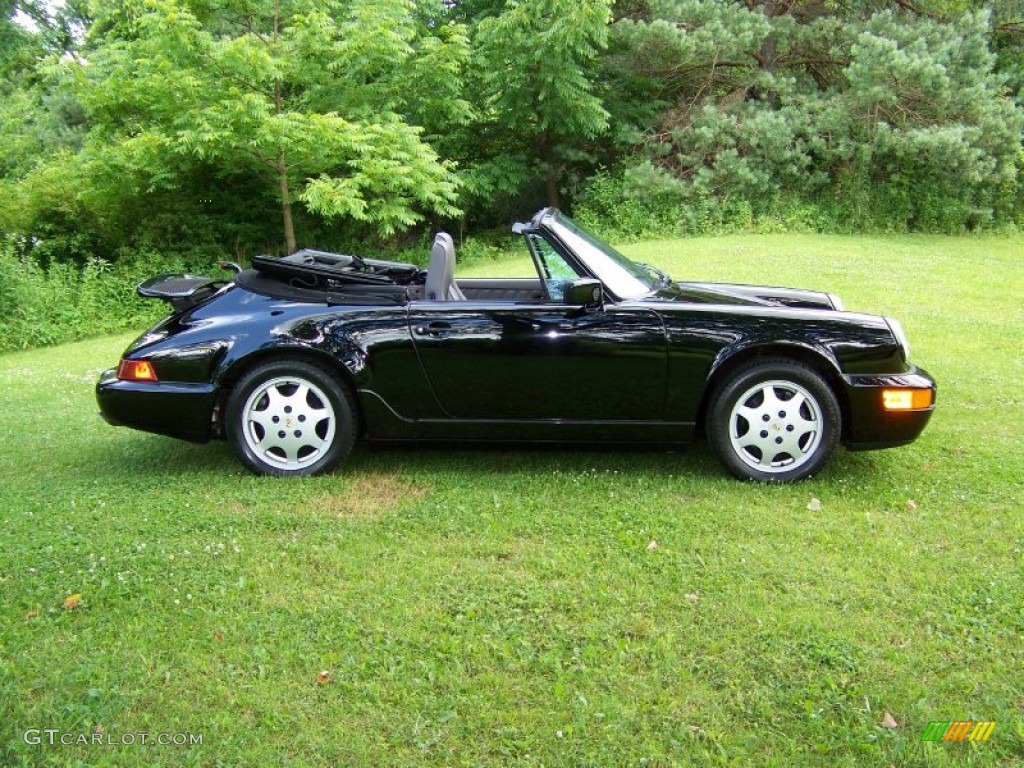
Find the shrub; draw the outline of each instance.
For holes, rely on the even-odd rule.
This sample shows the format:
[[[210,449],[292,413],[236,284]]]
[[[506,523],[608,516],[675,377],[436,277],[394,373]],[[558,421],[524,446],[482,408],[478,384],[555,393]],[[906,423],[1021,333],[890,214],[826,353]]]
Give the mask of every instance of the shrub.
[[[665,236],[689,231],[680,202],[678,182],[645,162],[630,168],[599,172],[586,183],[573,209],[573,215],[583,225],[609,238],[621,241],[636,240],[644,237]]]
[[[116,265],[93,257],[82,266],[54,261],[44,262],[34,250],[18,248],[19,243],[0,240],[0,322],[5,330],[0,336],[0,351],[59,344],[92,336],[141,327],[153,322],[167,311],[161,302],[143,301],[135,295],[135,286],[144,279],[160,272],[200,271],[211,275],[216,269],[216,261],[206,258],[209,254],[189,254],[195,258],[164,258],[153,252],[143,251],[122,252]]]

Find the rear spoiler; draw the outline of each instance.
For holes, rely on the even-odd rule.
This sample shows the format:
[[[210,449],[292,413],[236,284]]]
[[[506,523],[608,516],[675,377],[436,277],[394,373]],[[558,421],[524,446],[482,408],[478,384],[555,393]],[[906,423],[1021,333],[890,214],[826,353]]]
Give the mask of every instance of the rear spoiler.
[[[150,278],[137,286],[137,295],[143,298],[157,298],[169,303],[176,312],[183,312],[195,306],[211,296],[228,282],[222,279],[184,274],[163,274]]]

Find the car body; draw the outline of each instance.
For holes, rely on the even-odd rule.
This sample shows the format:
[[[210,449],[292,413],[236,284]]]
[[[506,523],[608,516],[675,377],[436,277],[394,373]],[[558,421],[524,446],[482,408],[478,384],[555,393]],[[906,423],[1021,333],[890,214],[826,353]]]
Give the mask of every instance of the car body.
[[[101,414],[112,424],[199,442],[225,437],[253,472],[282,475],[316,474],[342,463],[356,440],[596,443],[679,445],[704,435],[725,468],[740,478],[773,481],[801,480],[819,470],[840,442],[853,450],[899,446],[919,436],[935,407],[935,381],[909,361],[909,347],[897,321],[848,311],[831,294],[799,289],[673,281],[655,268],[632,262],[555,209],[544,209],[529,222],[517,225],[539,274],[525,279],[455,279],[452,238],[438,234],[426,271],[409,264],[310,251],[279,259],[259,258],[228,281],[182,275],[158,276],[140,286],[139,293],[171,302],[173,313],[129,345],[118,368],[103,372],[96,389]]]

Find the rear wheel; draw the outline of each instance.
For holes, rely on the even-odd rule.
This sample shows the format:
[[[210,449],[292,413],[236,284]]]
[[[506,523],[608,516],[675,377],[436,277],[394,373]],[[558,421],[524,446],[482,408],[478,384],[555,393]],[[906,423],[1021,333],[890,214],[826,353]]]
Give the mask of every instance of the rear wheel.
[[[725,381],[713,398],[708,413],[707,430],[710,447],[728,471],[740,478],[774,482],[796,481],[810,476],[828,461],[837,446],[841,429],[840,410],[834,394],[822,377],[813,369],[798,363],[782,359],[765,359],[742,368]]]
[[[333,469],[348,456],[354,444],[357,432],[355,409],[349,392],[331,373],[318,365],[302,361],[275,361],[255,367],[240,380],[229,397],[226,413],[228,438],[238,456],[247,467],[256,473],[283,476],[314,475]]]

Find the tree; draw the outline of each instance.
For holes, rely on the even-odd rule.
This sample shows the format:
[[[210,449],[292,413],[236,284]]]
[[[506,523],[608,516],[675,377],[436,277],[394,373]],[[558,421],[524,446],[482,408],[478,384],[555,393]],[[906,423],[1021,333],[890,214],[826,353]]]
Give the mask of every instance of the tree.
[[[479,176],[524,181],[532,172],[539,172],[544,180],[548,204],[559,205],[559,187],[569,167],[581,160],[587,144],[608,130],[608,116],[594,82],[599,53],[606,46],[608,24],[611,18],[610,0],[509,0],[501,14],[486,16],[476,23],[474,36],[475,103],[479,105],[475,133],[484,137],[482,149],[485,160]]]
[[[651,126],[626,174],[628,194],[659,195],[687,206],[742,204],[753,210],[768,210],[782,196],[845,207],[841,215],[854,227],[868,225],[873,217],[912,228],[955,229],[1004,216],[1012,203],[1023,115],[1007,97],[989,45],[991,29],[989,13],[949,10],[960,0],[937,1],[900,11],[880,10],[869,0],[837,4],[808,0],[735,3],[665,0],[651,17],[623,18],[612,27],[616,64],[648,79],[646,99],[663,98],[671,104]]]
[[[87,106],[96,126],[89,139],[90,162],[108,184],[125,174],[143,177],[149,189],[173,185],[177,175],[198,162],[232,173],[258,172],[275,191],[280,205],[285,250],[297,249],[293,205],[298,201],[315,213],[373,223],[383,235],[418,221],[425,211],[454,216],[457,185],[452,170],[421,138],[421,129],[404,120],[402,112],[408,101],[407,77],[422,47],[408,1],[396,0],[126,0],[97,19],[100,31],[86,62],[79,65]],[[458,55],[458,39],[429,49],[439,59]]]
[[[79,149],[85,129],[83,112],[74,93],[64,87],[54,62],[61,56],[73,54],[79,12],[74,1],[58,9],[51,9],[48,3],[26,0],[15,2],[0,0],[0,135],[3,139],[0,143],[0,234],[32,234],[34,239],[22,238],[22,243],[34,241],[42,232],[34,225],[46,218],[60,219],[67,210],[66,183],[52,190],[33,183],[32,179],[45,165],[58,166]]]

